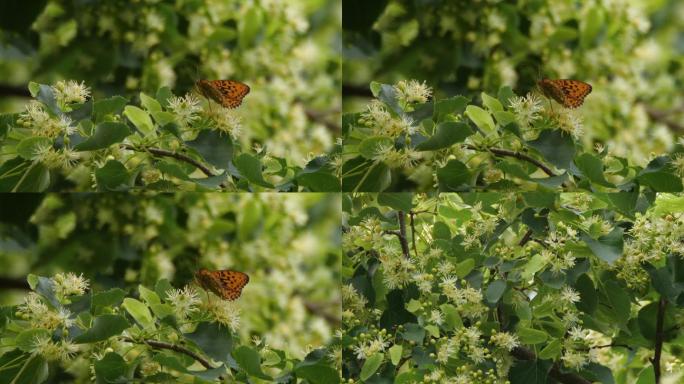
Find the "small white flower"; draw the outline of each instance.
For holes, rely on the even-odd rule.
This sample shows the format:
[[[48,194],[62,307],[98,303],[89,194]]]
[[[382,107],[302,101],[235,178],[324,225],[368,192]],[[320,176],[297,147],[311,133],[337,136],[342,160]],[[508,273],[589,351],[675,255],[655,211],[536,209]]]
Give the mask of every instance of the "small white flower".
[[[527,127],[532,123],[541,117],[540,113],[542,110],[542,99],[535,93],[529,93],[524,97],[517,96],[509,99],[509,104],[515,113],[517,122],[524,128]]]
[[[443,324],[444,318],[444,317],[443,313],[439,310],[432,310],[431,313],[430,320],[433,324],[438,325],[439,325]]]
[[[77,127],[72,125],[72,121],[68,116],[64,115],[62,115],[59,119],[58,126],[59,126],[62,133],[67,136],[74,134],[77,130]]]
[[[186,286],[182,289],[173,289],[166,292],[167,296],[167,299],[172,306],[176,315],[180,318],[184,318],[199,310],[198,306],[201,302],[201,301],[197,292],[192,286]]]
[[[428,101],[432,94],[432,89],[427,86],[425,82],[420,82],[416,80],[401,80],[393,87],[397,95],[397,100],[402,104],[407,104],[424,103]]]
[[[66,81],[58,81],[55,85],[51,87],[59,104],[64,105],[75,103],[84,103],[90,95],[90,89],[85,86],[84,82],[79,83],[73,80]]]
[[[199,99],[192,94],[188,94],[183,97],[174,96],[168,100],[169,108],[175,115],[177,122],[182,125],[185,126],[194,122],[199,118],[198,113],[202,110]]]
[[[562,288],[561,295],[561,299],[563,302],[570,303],[575,303],[579,302],[581,298],[578,292],[573,289],[572,287],[566,286]]]
[[[82,274],[78,276],[71,272],[64,273],[58,273],[53,278],[55,292],[57,296],[62,297],[70,296],[74,295],[79,296],[84,294],[88,288],[89,284],[87,279],[84,278]]]

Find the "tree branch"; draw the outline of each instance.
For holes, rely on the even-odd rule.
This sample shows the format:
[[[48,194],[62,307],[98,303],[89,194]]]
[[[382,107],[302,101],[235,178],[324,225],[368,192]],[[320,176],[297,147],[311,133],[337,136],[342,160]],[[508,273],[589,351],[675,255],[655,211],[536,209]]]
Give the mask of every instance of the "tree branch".
[[[663,124],[667,126],[673,130],[677,132],[684,132],[684,125],[681,124],[673,119],[669,118],[667,115],[672,114],[665,111],[658,110],[646,105],[644,105],[646,111],[649,117],[650,118],[655,121]]]
[[[386,230],[382,233],[396,235],[399,239],[404,257],[409,259],[410,253],[408,243],[406,235],[406,227],[404,215],[405,215],[403,211],[398,211],[397,214],[400,230]]]
[[[22,87],[5,84],[0,84],[0,95],[5,96],[9,96],[24,97],[28,98],[31,97],[30,93],[28,90],[28,84],[24,84]]]
[[[655,376],[655,383],[658,384],[660,383],[661,375],[661,366],[660,362],[664,338],[664,334],[663,329],[665,312],[667,304],[667,301],[662,295],[659,301],[657,317],[655,339],[655,350],[653,359],[651,361],[653,365]]]
[[[408,259],[410,257],[409,248],[407,240],[406,233],[405,213],[402,211],[398,211],[397,213],[399,225],[399,238],[404,256]]]
[[[182,346],[165,342],[150,339],[146,339],[141,342],[135,340],[129,337],[124,337],[123,340],[131,343],[143,345],[148,345],[153,348],[160,349],[165,349],[170,350],[184,354],[188,355],[197,361],[207,369],[212,369],[216,368],[207,360],[198,354],[191,350]]]
[[[333,122],[324,118],[325,113],[323,113],[313,110],[309,109],[305,109],[305,113],[308,119],[314,122],[319,123],[323,125],[328,128],[332,132],[338,134],[341,132],[341,127]],[[331,112],[334,113],[336,112]]]
[[[0,277],[0,288],[5,289],[31,290],[28,283],[24,277],[24,279],[4,277]]]
[[[523,153],[518,152],[500,148],[491,147],[486,150],[498,156],[511,157],[528,162],[534,165],[540,169],[544,172],[550,177],[557,176],[551,169],[540,161],[529,156]],[[473,150],[479,151],[480,149],[478,147],[471,145],[467,145],[466,148]]]
[[[555,379],[559,382],[565,384],[590,384],[592,382],[579,375],[571,373],[565,373],[561,372],[558,365],[554,364],[549,372],[549,376]],[[524,348],[518,347],[512,350],[511,353],[516,359],[520,360],[533,361],[537,359],[537,357],[534,352]]]
[[[368,86],[359,86],[347,84],[342,84],[342,96],[345,97],[349,96],[364,97],[371,98],[374,96]]]
[[[121,144],[121,147],[125,149],[140,152],[148,152],[154,155],[162,157],[169,157],[174,158],[178,160],[186,162],[194,166],[202,171],[206,176],[210,177],[217,176],[207,167],[198,161],[186,155],[158,148],[149,147],[142,149],[136,148],[135,146],[128,144]]]
[[[525,233],[523,237],[518,244],[518,246],[524,246],[530,240],[533,233],[532,229],[528,229],[526,233]]]
[[[409,212],[410,220],[410,224],[412,232],[412,244],[415,256],[418,257],[415,234],[415,225],[414,220],[415,212],[411,211]]]
[[[304,305],[307,310],[314,315],[321,317],[336,327],[339,327],[341,324],[341,319],[334,315],[326,311],[321,304],[310,302],[305,300]]]

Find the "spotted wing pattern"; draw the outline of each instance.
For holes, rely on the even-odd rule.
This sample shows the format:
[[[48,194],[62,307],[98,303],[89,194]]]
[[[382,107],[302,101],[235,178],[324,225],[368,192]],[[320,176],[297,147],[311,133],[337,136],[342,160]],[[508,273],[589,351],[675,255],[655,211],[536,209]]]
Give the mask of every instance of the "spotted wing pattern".
[[[235,108],[241,105],[243,99],[250,91],[250,87],[244,83],[232,80],[198,80],[196,84],[202,95],[213,100],[226,108]]]
[[[197,271],[196,276],[198,283],[206,290],[211,291],[225,300],[232,301],[238,298],[241,294],[243,288],[249,281],[249,276],[246,274],[241,272],[230,270],[218,270],[212,271],[202,268]]]
[[[554,79],[543,79],[538,82],[538,84],[544,95],[553,99],[567,108],[576,108],[581,105],[582,105],[585,98],[592,90],[591,84],[586,83],[578,80],[562,79],[552,80]]]

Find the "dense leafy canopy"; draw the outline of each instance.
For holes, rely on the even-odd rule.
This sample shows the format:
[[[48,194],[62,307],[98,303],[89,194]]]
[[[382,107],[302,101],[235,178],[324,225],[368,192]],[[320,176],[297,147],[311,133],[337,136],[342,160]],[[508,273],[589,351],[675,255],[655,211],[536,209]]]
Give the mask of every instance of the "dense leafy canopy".
[[[684,294],[681,270],[684,265],[684,200],[683,196],[628,193],[552,193],[532,192],[516,194],[469,193],[432,196],[404,194],[361,194],[344,200],[343,277],[343,376],[352,381],[409,383],[424,382],[540,384],[545,383],[634,383],[653,383],[668,372],[676,381],[682,364],[681,325]]]

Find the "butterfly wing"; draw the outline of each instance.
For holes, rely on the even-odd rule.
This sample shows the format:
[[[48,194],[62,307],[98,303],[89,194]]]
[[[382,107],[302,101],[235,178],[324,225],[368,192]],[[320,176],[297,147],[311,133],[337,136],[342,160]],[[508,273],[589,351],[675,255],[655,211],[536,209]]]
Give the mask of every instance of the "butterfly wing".
[[[196,277],[200,285],[205,289],[211,291],[220,297],[226,300],[232,301],[238,298],[241,294],[243,288],[249,281],[249,276],[246,274],[241,272],[230,270],[224,270],[210,271],[205,269],[201,269],[196,273]]]
[[[198,80],[196,83],[197,88],[202,95],[208,99],[211,99],[218,103],[221,103],[222,96],[218,89],[213,86],[211,81],[205,80]]]
[[[584,99],[592,90],[591,84],[586,83],[578,80],[564,79],[553,80],[549,79],[543,79],[538,83],[543,93],[548,97],[552,98],[559,103],[568,108],[576,108],[583,104]]]
[[[241,294],[243,288],[249,281],[249,276],[246,274],[241,272],[229,270],[216,271],[219,272],[219,278],[222,284],[223,290],[222,294],[222,298],[231,301],[237,299]]]
[[[250,87],[242,82],[231,80],[198,80],[196,84],[203,96],[209,98],[222,105],[223,107],[232,109],[241,105],[243,99],[250,91]]]

